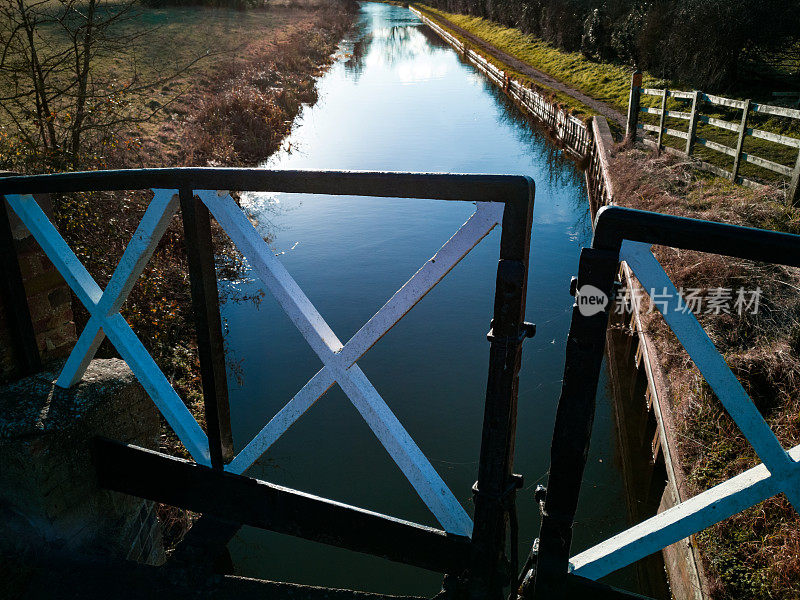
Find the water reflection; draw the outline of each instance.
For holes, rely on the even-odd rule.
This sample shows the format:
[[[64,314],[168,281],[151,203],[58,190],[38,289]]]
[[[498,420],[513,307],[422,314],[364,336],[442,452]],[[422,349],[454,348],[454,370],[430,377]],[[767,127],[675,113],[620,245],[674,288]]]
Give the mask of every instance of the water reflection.
[[[319,82],[319,102],[304,110],[286,146],[266,162],[267,167],[299,169],[345,169],[512,173],[530,175],[537,183],[527,315],[539,327],[537,337],[527,342],[521,375],[516,469],[532,489],[546,475],[550,439],[563,368],[563,354],[572,300],[568,292],[580,248],[589,238],[588,208],[581,172],[480,75],[448,47],[432,37],[409,10],[385,4],[363,4],[359,32],[342,49],[343,56]],[[358,363],[468,512],[479,449],[488,352],[485,336],[491,314],[500,234],[495,230]],[[342,341],[346,340],[449,238],[475,208],[467,203],[282,194],[253,194],[242,199],[282,262]],[[278,440],[250,473],[285,485],[434,526],[434,519],[342,392],[335,385]],[[258,305],[231,303],[224,308],[230,346],[241,361],[242,385],[231,384],[231,401],[235,443],[239,449],[320,369],[320,362],[268,293]],[[382,592],[433,595],[442,581],[439,576],[373,558],[246,528],[230,544],[238,574]],[[623,526],[624,516],[616,508],[624,505],[621,478],[615,464],[609,399],[601,392],[588,474],[590,494],[582,505],[574,542],[579,549]],[[519,495],[521,555],[526,553],[539,525],[531,490]],[[259,281],[237,281],[238,293],[254,296],[263,291]]]

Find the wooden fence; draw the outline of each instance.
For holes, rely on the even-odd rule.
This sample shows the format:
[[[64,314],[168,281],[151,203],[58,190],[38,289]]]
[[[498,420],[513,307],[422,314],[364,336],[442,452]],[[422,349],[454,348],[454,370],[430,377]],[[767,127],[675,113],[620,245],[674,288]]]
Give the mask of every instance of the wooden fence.
[[[588,153],[591,141],[587,127],[581,120],[555,104],[543,94],[522,84],[507,73],[491,63],[483,56],[458,39],[416,8],[409,9],[447,43],[493,82],[501,88],[526,112],[544,124],[567,149],[580,157],[584,157]]]
[[[746,162],[789,178],[789,198],[794,205],[800,205],[800,151],[793,168],[744,151],[744,144],[747,136],[800,150],[800,143],[800,139],[751,127],[747,123],[752,114],[768,115],[800,120],[800,110],[758,103],[747,100],[730,99],[697,91],[690,92],[664,89],[641,88],[641,73],[636,72],[632,77],[626,138],[631,139],[638,136],[640,130],[655,134],[655,141],[644,135],[640,139],[659,150],[663,149],[689,156],[693,156],[696,145],[732,157],[733,163],[730,170],[704,161],[697,161],[700,167],[737,183],[758,187],[760,182],[741,176],[740,171],[742,163]],[[698,136],[697,129],[700,122],[737,135],[737,143],[735,148]],[[739,122],[732,122],[700,113],[703,102],[715,106],[742,111]],[[690,103],[689,111],[670,110],[666,105],[669,97]],[[665,135],[685,140],[684,151],[664,146]],[[640,106],[641,95],[648,95],[660,98],[660,108]],[[667,117],[687,121],[687,127],[684,131],[668,127],[666,122]],[[638,123],[641,112],[659,116],[659,125]]]
[[[586,173],[587,189],[592,207],[593,215],[599,208],[613,203],[614,194],[610,172],[609,151],[613,147],[614,141],[607,120],[601,117],[593,117],[591,121],[592,142],[587,153],[588,163]]]

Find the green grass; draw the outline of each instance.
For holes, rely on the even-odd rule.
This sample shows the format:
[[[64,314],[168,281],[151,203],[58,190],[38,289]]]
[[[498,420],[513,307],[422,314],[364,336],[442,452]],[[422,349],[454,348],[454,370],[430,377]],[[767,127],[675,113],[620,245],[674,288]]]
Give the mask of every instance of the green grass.
[[[497,48],[572,87],[594,98],[604,102],[624,113],[627,109],[630,86],[631,68],[625,66],[592,61],[577,52],[565,52],[533,36],[524,33],[518,29],[505,27],[479,17],[444,12],[424,5],[415,5],[430,14],[446,19],[483,39]],[[656,87],[664,85],[664,81],[645,73],[644,82],[645,87]],[[568,97],[570,104],[591,114],[593,111],[575,99]]]
[[[109,49],[96,53],[91,76],[100,94],[108,94],[129,84],[135,86],[156,82],[136,95],[117,94],[112,110],[134,120],[117,127],[114,136],[134,145],[157,135],[160,142],[169,145],[176,153],[183,141],[161,131],[165,124],[173,130],[203,101],[193,90],[206,88],[252,54],[269,55],[275,52],[274,43],[282,43],[296,26],[307,21],[314,6],[310,3],[301,5],[294,3],[290,6],[271,2],[270,7],[245,11],[208,7],[181,7],[147,8],[137,5],[108,31],[108,37],[118,40],[136,37],[123,50]],[[47,156],[37,154],[39,149],[24,142],[13,121],[4,111],[0,111],[0,165],[16,170],[39,170],[50,168]],[[93,138],[87,142],[82,161],[102,167],[109,153],[118,152],[118,140],[102,141]],[[49,55],[67,46],[68,39],[59,27],[42,25],[39,34]],[[57,115],[53,122],[60,138],[64,140],[74,106],[63,99],[51,105]],[[106,119],[111,115],[99,101],[88,107]],[[8,94],[13,83],[9,78],[0,78],[0,95]],[[74,74],[67,72],[52,75],[54,81],[71,82]],[[8,103],[19,121],[27,126],[20,110]],[[53,0],[51,10],[57,13],[59,4]],[[116,5],[109,3],[106,10],[117,11]]]
[[[241,55],[245,48],[254,38],[259,39],[281,31],[290,26],[298,12],[283,8],[240,11],[225,8],[191,7],[144,8],[137,5],[129,15],[122,19],[108,33],[109,37],[119,39],[136,36],[123,52],[116,50],[101,50],[94,59],[93,80],[105,89],[128,84],[140,85],[144,82],[164,81],[134,100],[130,110],[139,112],[167,104],[179,94],[194,84],[201,83],[227,62]],[[68,40],[59,26],[40,27],[39,33],[46,44],[52,44],[51,53],[66,46]],[[14,128],[0,112],[0,135],[15,136]],[[71,80],[72,73],[64,73],[54,77]],[[67,108],[56,104],[55,108],[61,115]],[[0,93],[9,92],[0,81]],[[115,11],[115,5],[109,4],[108,11]]]
[[[577,116],[588,117],[597,114],[591,107],[585,105],[569,95],[537,81],[532,80],[524,74],[519,72],[509,65],[491,55],[486,55],[487,61],[506,72],[514,78],[550,96],[559,104],[569,109]],[[446,22],[439,17],[449,14],[423,5],[414,4],[415,8],[424,12],[438,23],[460,41],[469,45],[469,41],[456,31],[451,29]],[[389,4],[401,5],[401,3],[389,0]]]
[[[109,34],[113,37],[123,37],[138,34],[143,36],[129,46],[126,53],[110,52],[99,54],[95,63],[98,75],[104,79],[116,78],[121,82],[129,81],[135,76],[146,82],[175,74],[179,75],[155,90],[152,99],[163,101],[181,86],[191,82],[216,68],[224,61],[237,57],[253,38],[252,31],[258,31],[260,38],[264,33],[286,27],[293,20],[291,11],[262,9],[244,11],[222,8],[190,7],[145,8],[136,6],[129,17],[122,20]],[[59,42],[59,31],[55,29],[48,33]],[[201,59],[188,69],[188,64]]]

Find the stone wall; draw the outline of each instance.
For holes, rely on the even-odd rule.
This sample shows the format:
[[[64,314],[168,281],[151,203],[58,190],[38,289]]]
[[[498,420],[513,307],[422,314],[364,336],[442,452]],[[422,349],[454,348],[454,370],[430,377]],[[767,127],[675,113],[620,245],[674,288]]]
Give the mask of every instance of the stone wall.
[[[13,558],[26,557],[34,559],[52,554],[81,554],[126,558],[159,565],[164,559],[160,528],[151,502],[99,488],[92,463],[90,445],[93,437],[101,436],[150,448],[157,448],[161,429],[160,419],[156,408],[124,362],[117,359],[95,359],[90,365],[82,381],[69,391],[56,387],[57,370],[29,377],[0,389],[0,554]]]

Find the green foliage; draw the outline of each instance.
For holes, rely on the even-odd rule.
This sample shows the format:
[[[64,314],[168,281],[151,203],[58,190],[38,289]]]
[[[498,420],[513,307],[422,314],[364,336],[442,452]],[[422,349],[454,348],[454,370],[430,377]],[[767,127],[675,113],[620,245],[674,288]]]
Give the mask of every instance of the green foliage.
[[[596,62],[589,59],[580,52],[566,52],[543,40],[516,28],[506,27],[483,18],[445,12],[423,6],[430,13],[448,20],[514,57],[594,98],[605,102],[623,112],[627,111],[631,72],[630,68],[617,64]],[[592,114],[592,111],[574,99],[565,96],[558,99],[569,106],[585,114]],[[656,87],[665,83],[647,74],[644,78],[644,86]]]
[[[615,62],[599,62],[586,55],[597,57],[610,54],[611,50],[599,43],[602,12],[593,12],[585,23],[587,33],[584,37],[584,49],[580,52],[568,52],[518,29],[503,26],[483,18],[450,13],[420,5],[430,15],[450,22],[468,31],[508,54],[592,97],[605,102],[625,114],[628,106],[631,70]],[[743,151],[792,168],[797,158],[798,149],[749,136],[745,140]],[[752,127],[800,139],[800,120],[750,113],[748,125]],[[739,134],[700,122],[696,131],[699,136],[732,148],[736,147]],[[752,180],[783,184],[787,177],[744,161],[739,174]],[[696,145],[694,153],[697,158],[728,170],[732,169],[733,157]],[[701,114],[739,124],[742,111],[703,103],[700,108]],[[688,82],[660,80],[651,73],[644,72],[643,87],[691,90]],[[578,114],[591,115],[593,111],[575,99],[563,94],[555,94],[558,101]],[[684,112],[690,111],[690,100],[669,98],[667,109]],[[685,132],[688,126],[687,120],[667,117],[665,127]],[[663,144],[681,150],[685,149],[685,139],[665,135]],[[642,106],[660,108],[660,97],[642,95]],[[523,81],[528,81],[525,75],[517,72],[511,67],[489,57],[492,62]],[[642,124],[659,125],[659,116],[642,112],[639,117]],[[774,99],[766,93],[766,100],[771,103]],[[635,26],[631,24],[629,34],[633,32]],[[727,94],[735,97],[741,94]]]
[[[726,91],[751,85],[753,78],[771,79],[772,86],[800,88],[800,73],[797,68],[800,57],[800,3],[783,0],[686,0],[679,2],[631,0],[432,0],[430,4],[441,10],[485,18],[532,35],[567,52],[582,51],[588,56],[646,69],[660,78],[677,79],[708,91]],[[792,65],[787,73],[786,64]]]

